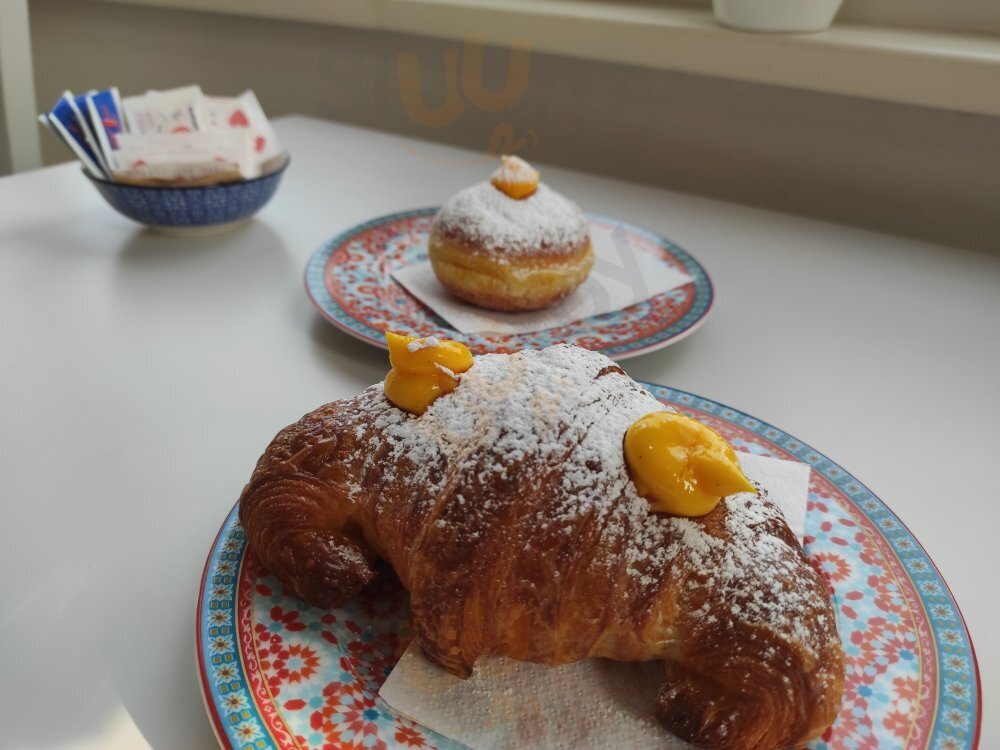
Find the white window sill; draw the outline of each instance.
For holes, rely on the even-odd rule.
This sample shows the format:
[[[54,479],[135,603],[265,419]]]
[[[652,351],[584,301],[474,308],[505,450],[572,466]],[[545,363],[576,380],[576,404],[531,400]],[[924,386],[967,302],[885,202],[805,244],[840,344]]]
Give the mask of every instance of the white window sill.
[[[117,2],[334,24],[458,39],[476,33],[495,45],[509,45],[514,38],[527,38],[536,51],[762,83],[989,115],[1000,116],[1000,37],[994,36],[842,24],[820,34],[776,35],[739,32],[719,27],[708,10],[598,0],[113,0]]]

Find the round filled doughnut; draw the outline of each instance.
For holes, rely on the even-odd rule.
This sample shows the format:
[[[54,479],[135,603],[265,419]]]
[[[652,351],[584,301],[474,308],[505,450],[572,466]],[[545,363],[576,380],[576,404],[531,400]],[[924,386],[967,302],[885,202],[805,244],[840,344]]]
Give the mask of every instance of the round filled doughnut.
[[[539,181],[539,173],[518,157],[504,156],[502,165],[489,180],[466,188],[447,201],[434,218],[428,244],[429,258],[437,278],[452,295],[480,307],[501,311],[537,310],[551,306],[571,293],[586,279],[594,263],[594,254],[585,217],[577,205]]]

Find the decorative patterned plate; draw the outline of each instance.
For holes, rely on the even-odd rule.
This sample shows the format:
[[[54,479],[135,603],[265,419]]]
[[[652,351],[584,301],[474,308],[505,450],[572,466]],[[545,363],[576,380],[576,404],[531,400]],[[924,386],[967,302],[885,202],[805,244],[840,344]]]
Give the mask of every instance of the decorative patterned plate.
[[[406,291],[390,274],[398,267],[427,261],[426,242],[436,209],[432,208],[387,215],[354,227],[328,241],[314,253],[305,270],[305,288],[316,307],[333,324],[362,341],[385,348],[384,332],[389,329],[421,336],[433,335],[461,339],[477,354],[492,352],[512,352],[527,348],[540,348],[557,343],[569,343],[601,352],[618,360],[645,353],[682,339],[703,322],[713,303],[712,283],[703,267],[690,255],[666,239],[617,220],[590,214],[587,219],[593,224],[623,229],[631,246],[687,273],[693,282],[621,310],[585,318],[560,327],[524,334],[459,334],[447,322]]]
[[[805,462],[812,466],[804,548],[831,588],[847,658],[844,704],[836,724],[808,747],[814,750],[872,750],[879,748],[962,750],[977,747],[981,713],[981,695],[977,665],[967,629],[948,587],[916,539],[886,506],[850,474],[808,446],[771,425],[707,399],[662,386],[646,384],[656,398],[712,425],[741,450]],[[410,640],[406,594],[388,575],[351,606],[329,611],[316,610],[282,591],[281,585],[248,553],[235,508],[224,522],[206,563],[197,610],[196,639],[201,683],[212,724],[222,745],[228,748],[437,748],[456,750],[460,745],[399,716],[379,698],[377,691]]]

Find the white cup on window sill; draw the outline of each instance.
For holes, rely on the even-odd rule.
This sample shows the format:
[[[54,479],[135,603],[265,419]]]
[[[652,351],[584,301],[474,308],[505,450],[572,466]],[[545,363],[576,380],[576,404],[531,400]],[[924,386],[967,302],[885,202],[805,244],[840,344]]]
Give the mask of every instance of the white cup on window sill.
[[[829,27],[844,0],[713,0],[714,13],[717,21],[724,26],[740,30],[760,32],[814,32],[821,31]]]

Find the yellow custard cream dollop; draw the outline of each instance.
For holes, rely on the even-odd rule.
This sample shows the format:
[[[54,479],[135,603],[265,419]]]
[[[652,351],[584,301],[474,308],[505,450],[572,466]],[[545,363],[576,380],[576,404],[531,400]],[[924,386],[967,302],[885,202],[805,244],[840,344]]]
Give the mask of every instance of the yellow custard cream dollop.
[[[511,198],[517,200],[522,200],[536,192],[539,182],[540,173],[519,157],[503,155],[501,156],[502,164],[493,174],[491,178],[491,184]]]
[[[456,389],[459,381],[458,375],[468,370],[473,362],[471,351],[462,343],[430,337],[418,338],[387,332],[386,336],[392,368],[385,378],[384,391],[388,400],[401,409],[418,415],[422,414],[435,399]]]
[[[662,411],[645,415],[630,426],[624,438],[624,454],[630,474],[640,494],[650,501],[653,511],[682,516],[702,516],[712,511],[723,497],[740,492],[757,492],[740,467],[735,452],[728,442],[712,429],[694,419],[678,413]]]

